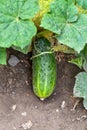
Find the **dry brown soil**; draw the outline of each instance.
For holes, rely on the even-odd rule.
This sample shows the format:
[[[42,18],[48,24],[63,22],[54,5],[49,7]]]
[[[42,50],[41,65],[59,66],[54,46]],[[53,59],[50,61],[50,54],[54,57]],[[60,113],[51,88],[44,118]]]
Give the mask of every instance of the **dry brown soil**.
[[[24,130],[23,125],[23,123],[30,121],[32,122],[32,126],[31,126],[30,130],[87,130],[87,112],[84,108],[82,104],[82,101],[79,103],[74,111],[72,110],[74,105],[77,100],[73,96],[73,88],[75,80],[75,75],[80,71],[76,66],[71,64],[67,62],[67,56],[57,54],[57,62],[58,74],[56,87],[55,91],[52,96],[51,96],[43,102],[38,99],[34,94],[32,90],[32,80],[31,73],[32,75],[31,68],[32,68],[31,61],[28,62],[28,57],[30,54],[25,56],[25,55],[16,52],[10,51],[11,52],[8,54],[13,54],[17,56],[20,60],[20,64],[19,62],[15,67],[9,66],[11,65],[4,66],[0,66],[0,130]]]

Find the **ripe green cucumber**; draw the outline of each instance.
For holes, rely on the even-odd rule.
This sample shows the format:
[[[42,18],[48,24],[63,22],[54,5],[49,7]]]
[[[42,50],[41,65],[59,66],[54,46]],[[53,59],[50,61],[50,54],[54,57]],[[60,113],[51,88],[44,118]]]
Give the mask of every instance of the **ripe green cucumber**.
[[[48,97],[53,93],[55,86],[57,73],[56,68],[56,62],[54,53],[51,50],[51,44],[46,38],[42,37],[41,37],[37,39],[34,45],[33,51],[32,62],[32,72],[33,90],[36,96],[40,98],[42,100],[43,100]]]

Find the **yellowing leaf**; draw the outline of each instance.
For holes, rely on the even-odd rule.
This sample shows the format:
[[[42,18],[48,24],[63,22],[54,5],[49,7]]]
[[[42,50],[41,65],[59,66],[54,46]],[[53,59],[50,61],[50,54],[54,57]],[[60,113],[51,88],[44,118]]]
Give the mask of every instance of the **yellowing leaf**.
[[[39,34],[38,32],[38,37],[44,37],[48,39],[52,44],[53,40],[53,36],[52,38],[53,34],[53,33],[47,30],[45,30],[41,31]]]
[[[54,46],[53,49],[55,52],[59,52],[57,51],[67,53],[73,53],[71,54],[75,53],[75,51],[67,46],[66,45],[58,44]]]
[[[83,9],[81,6],[77,6],[78,10],[79,13],[83,14],[87,14],[87,10]]]
[[[44,14],[48,12],[50,8],[49,9],[50,5],[50,3],[54,0],[39,0],[40,11],[39,11],[33,19],[33,20],[35,23],[37,27],[39,27],[41,20]]]

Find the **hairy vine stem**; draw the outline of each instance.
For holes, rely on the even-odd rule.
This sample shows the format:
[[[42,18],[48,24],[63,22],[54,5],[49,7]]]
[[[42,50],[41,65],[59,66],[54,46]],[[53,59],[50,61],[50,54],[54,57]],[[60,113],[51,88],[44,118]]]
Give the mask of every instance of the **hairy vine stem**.
[[[51,51],[47,51],[49,52],[41,52],[41,53],[31,57],[30,60],[31,60],[42,55],[47,54],[52,54],[54,52]]]

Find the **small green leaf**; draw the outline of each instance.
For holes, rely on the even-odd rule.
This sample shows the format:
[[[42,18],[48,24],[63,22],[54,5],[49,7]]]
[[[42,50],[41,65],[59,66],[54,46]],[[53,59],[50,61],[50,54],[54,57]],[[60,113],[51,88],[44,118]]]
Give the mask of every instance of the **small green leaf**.
[[[12,46],[20,47],[22,49],[26,46],[30,44],[31,44],[32,37],[35,36],[37,30],[34,24],[30,19],[34,17],[34,16],[38,11],[39,9],[38,0],[31,0],[33,1],[27,0],[22,0],[24,1],[18,0],[20,1],[16,0],[1,0],[0,3],[0,47],[4,47],[7,48],[11,46]]]
[[[75,64],[76,65],[81,69],[83,64],[83,60],[82,57],[78,57],[74,59],[73,59],[70,61],[68,62]]]
[[[75,85],[73,91],[75,97],[77,97],[84,98],[84,99],[83,103],[85,108],[87,109],[87,73],[85,72],[81,72],[76,76],[76,80]]]
[[[0,48],[0,64],[5,65],[6,65],[6,49],[2,48]]]

